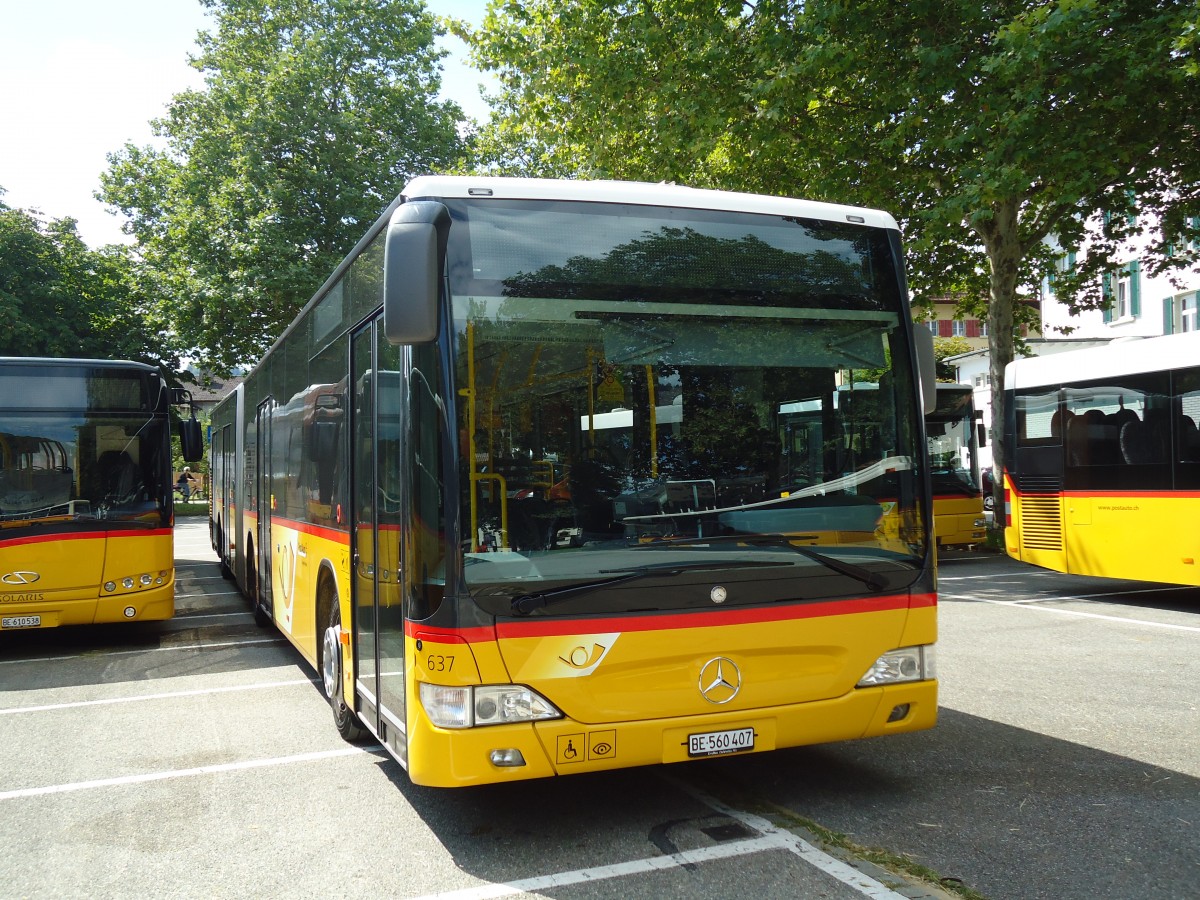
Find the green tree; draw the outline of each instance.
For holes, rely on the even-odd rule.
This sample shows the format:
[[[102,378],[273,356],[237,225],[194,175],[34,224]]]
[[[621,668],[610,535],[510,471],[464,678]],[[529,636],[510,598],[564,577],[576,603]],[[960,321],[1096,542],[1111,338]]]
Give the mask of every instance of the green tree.
[[[212,369],[253,361],[292,318],[412,175],[449,165],[463,152],[462,112],[454,103],[439,101],[441,52],[433,44],[442,29],[420,0],[200,0],[211,12],[215,29],[202,33],[192,65],[205,74],[206,89],[176,94],[166,116],[153,124],[166,150],[128,145],[110,157],[110,168],[102,178],[101,198],[123,212],[144,264],[164,293],[173,326]]]
[[[1044,239],[1056,233],[1068,248],[1083,241],[1085,226],[1105,216],[1105,235],[1073,278],[1056,282],[1059,295],[1081,308],[1105,303],[1096,274],[1112,266],[1116,244],[1126,233],[1131,197],[1163,220],[1159,251],[1179,233],[1200,199],[1194,0],[1064,0],[1032,4],[1024,0],[808,0],[623,0],[507,0],[495,4],[473,41],[476,62],[495,72],[502,88],[497,116],[480,140],[491,166],[504,171],[532,158],[544,171],[569,169],[584,175],[666,180],[883,207],[899,218],[907,245],[910,282],[919,303],[943,295],[961,296],[958,313],[986,319],[991,347],[994,421],[1004,420],[1003,372],[1028,309],[1016,299],[1035,290],[1052,262]],[[1004,462],[1004,447],[993,447],[998,466]]]
[[[941,382],[948,382],[953,383],[957,381],[957,375],[956,368],[945,361],[951,357],[970,352],[973,348],[967,339],[962,337],[951,337],[947,338],[935,337],[933,342],[937,380]]]
[[[79,237],[74,220],[68,218],[46,222],[32,212],[11,208],[0,202],[0,355],[132,359],[160,366],[168,374],[179,369],[179,357],[166,330],[153,312],[152,294],[141,281],[125,248],[114,246],[91,251]]]

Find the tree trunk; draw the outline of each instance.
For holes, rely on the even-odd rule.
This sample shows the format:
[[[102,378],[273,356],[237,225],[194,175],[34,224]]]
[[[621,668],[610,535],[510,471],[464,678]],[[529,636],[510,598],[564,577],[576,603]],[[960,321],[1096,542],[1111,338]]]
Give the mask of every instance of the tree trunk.
[[[1014,200],[994,204],[990,220],[977,223],[975,229],[983,241],[990,268],[989,288],[990,296],[987,313],[991,390],[991,442],[993,461],[993,477],[997,512],[1001,517],[1003,475],[1008,449],[1004,436],[1006,409],[1004,390],[1004,370],[1014,355],[1014,329],[1016,294],[1022,251],[1018,227],[1018,203]]]

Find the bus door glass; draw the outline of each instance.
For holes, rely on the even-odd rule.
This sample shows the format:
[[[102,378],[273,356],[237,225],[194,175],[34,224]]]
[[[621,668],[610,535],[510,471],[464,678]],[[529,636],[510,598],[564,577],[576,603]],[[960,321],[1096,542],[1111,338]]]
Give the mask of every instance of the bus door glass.
[[[376,531],[373,503],[374,491],[374,432],[372,343],[374,330],[372,325],[367,325],[352,337],[351,352],[352,390],[351,482],[352,500],[352,594],[354,642],[356,649],[355,665],[357,689],[374,705],[378,704],[377,664],[375,644],[376,630],[375,585]],[[368,716],[368,724],[375,729],[378,723]]]
[[[380,718],[389,717],[392,728],[403,729],[405,709],[404,668],[404,622],[401,586],[402,537],[400,379],[401,349],[388,344],[371,324],[353,337],[352,362],[354,380],[353,427],[353,519],[355,636],[358,649],[357,674],[359,689],[378,707]]]
[[[271,538],[271,521],[273,509],[271,481],[271,410],[274,402],[269,398],[258,406],[256,417],[256,430],[255,459],[257,466],[254,483],[257,513],[256,536],[256,559],[254,563],[257,577],[253,583],[258,594],[251,598],[252,602],[260,603],[269,610],[271,606],[272,573]]]

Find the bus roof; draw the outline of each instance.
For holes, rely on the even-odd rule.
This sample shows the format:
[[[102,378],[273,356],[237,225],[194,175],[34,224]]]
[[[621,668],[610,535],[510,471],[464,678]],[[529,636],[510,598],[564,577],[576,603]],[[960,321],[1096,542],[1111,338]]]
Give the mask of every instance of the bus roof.
[[[81,358],[18,357],[6,357],[0,356],[0,365],[24,365],[68,367],[108,368],[113,369],[140,370],[160,374],[159,369],[145,363],[127,360],[108,360]]]
[[[840,221],[894,230],[898,227],[893,217],[882,211],[845,205],[773,196],[693,188],[673,184],[617,181],[559,180],[506,177],[444,176],[420,176],[407,184],[402,195],[406,200],[452,198],[485,198],[531,200],[559,200],[616,203],[797,216],[803,218]]]
[[[1005,369],[1005,390],[1011,390],[1083,382],[1104,378],[1171,370],[1195,365],[1200,355],[1200,332],[1188,332],[1173,335],[1139,338],[1120,338],[1107,345],[1014,360]]]

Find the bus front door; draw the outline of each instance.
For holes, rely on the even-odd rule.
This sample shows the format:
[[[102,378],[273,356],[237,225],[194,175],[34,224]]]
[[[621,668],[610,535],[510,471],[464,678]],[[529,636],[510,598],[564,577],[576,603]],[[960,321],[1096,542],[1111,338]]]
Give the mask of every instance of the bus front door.
[[[382,339],[382,331],[372,322],[353,335],[351,353],[354,398],[351,439],[353,550],[352,604],[355,612],[353,630],[356,653],[356,691],[359,701],[358,715],[402,760],[407,759],[405,716],[404,622],[401,569],[403,537],[401,526],[400,459],[402,438],[400,376],[401,350]]]
[[[255,539],[256,544],[254,566],[255,576],[250,582],[251,596],[256,622],[263,626],[270,624],[272,617],[272,553],[271,522],[273,510],[271,468],[271,410],[274,402],[268,397],[258,407],[256,413],[255,478],[254,485],[257,516]]]

